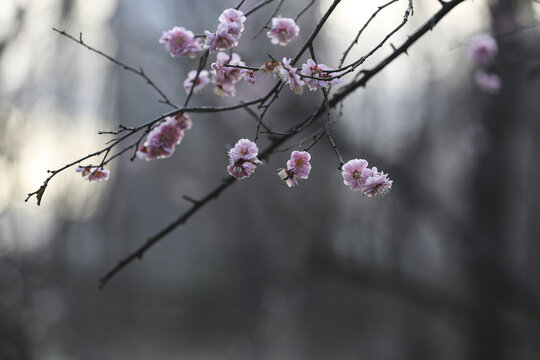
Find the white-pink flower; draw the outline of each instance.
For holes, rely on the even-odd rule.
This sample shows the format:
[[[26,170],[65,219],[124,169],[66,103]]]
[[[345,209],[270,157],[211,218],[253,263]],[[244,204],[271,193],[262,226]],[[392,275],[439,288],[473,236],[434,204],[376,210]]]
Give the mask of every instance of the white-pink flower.
[[[311,165],[308,161],[311,159],[311,155],[305,151],[293,151],[291,154],[291,158],[287,162],[287,170],[292,171],[297,178],[307,179],[309,174],[311,170]]]
[[[187,114],[183,113],[178,113],[178,114],[174,116],[174,118],[176,122],[176,126],[182,130],[183,131],[188,130],[192,128],[192,122],[190,118]]]
[[[254,75],[254,71],[252,70],[243,69],[241,72],[243,76],[243,78],[248,84],[253,85],[255,84],[256,79]]]
[[[296,94],[301,95],[303,91],[304,81],[302,81],[300,77],[296,72],[298,70],[290,65],[291,59],[283,58],[282,63],[283,69],[280,74],[281,80],[289,84],[291,90]]]
[[[286,169],[279,169],[278,173],[277,174],[280,178],[281,180],[285,182],[288,187],[292,187],[298,185],[298,178],[292,173]]]
[[[270,73],[272,74],[274,78],[279,77],[281,77],[281,75],[284,71],[284,69],[280,61],[272,61],[270,62],[264,62],[264,64],[260,67],[261,73],[266,74]]]
[[[312,59],[308,59],[306,63],[302,65],[302,69],[301,74],[306,75],[312,76],[320,78],[329,78],[337,73],[329,73],[325,71],[333,70],[324,64],[316,64]],[[310,78],[304,78],[304,82],[308,87],[310,91],[314,91],[320,88],[326,88],[332,85],[341,83],[341,79],[336,78],[329,80],[321,80]]]
[[[92,166],[88,166],[84,167],[79,166],[76,168],[76,172],[81,172],[83,177],[87,180],[91,182],[96,182],[105,181],[109,179],[110,175],[110,171],[101,167],[96,168],[92,171]]]
[[[216,32],[205,31],[206,38],[204,47],[212,51],[221,50],[225,50],[238,45],[238,41],[244,29],[244,25],[243,24],[246,19],[242,12],[231,8],[232,9],[227,9],[220,15],[219,19],[220,23]]]
[[[147,161],[155,159],[166,158],[172,155],[176,146],[180,143],[184,136],[186,130],[190,129],[192,125],[191,121],[188,115],[183,113],[179,113],[173,117],[168,117],[160,124],[153,129],[147,136],[147,138],[143,145],[138,148],[137,155],[138,157]]]
[[[237,45],[237,38],[233,34],[229,33],[229,27],[226,26],[224,27],[220,25],[217,31],[213,33],[209,31],[205,31],[206,38],[204,47],[212,51],[221,50],[225,50]]]
[[[227,170],[230,175],[240,180],[250,176],[256,170],[256,165],[262,163],[257,159],[258,150],[257,145],[253,142],[247,139],[240,139],[228,153],[229,157],[229,163]]]
[[[251,161],[239,160],[234,163],[228,164],[227,170],[229,174],[239,180],[249,177],[256,169],[256,164]]]
[[[229,24],[233,23],[239,25],[243,31],[243,24],[247,18],[243,15],[243,11],[237,10],[233,8],[230,8],[223,11],[219,18],[220,23]]]
[[[286,46],[294,37],[298,36],[299,32],[299,28],[293,19],[289,18],[276,17],[272,19],[272,25],[271,29],[267,32],[267,36],[271,39],[272,44],[278,44],[282,46]]]
[[[480,67],[486,67],[492,63],[498,51],[498,46],[496,40],[489,34],[486,33],[475,36],[470,42],[467,51],[469,59],[476,65]]]
[[[304,151],[293,151],[291,154],[290,160],[287,161],[285,169],[279,169],[278,176],[290,187],[298,185],[298,179],[307,179],[309,174],[311,170],[311,165],[309,162],[311,156],[308,152]]]
[[[384,197],[389,193],[392,186],[393,180],[388,179],[388,175],[378,171],[376,167],[371,168],[367,168],[368,162],[363,159],[352,159],[342,166],[342,175],[344,180],[344,184],[348,186],[355,191],[361,191],[364,196],[371,197]]]
[[[342,175],[344,180],[344,184],[350,187],[352,190],[357,191],[362,190],[365,184],[365,181],[367,177],[365,171],[367,167],[368,163],[365,159],[353,159],[344,164],[342,168]]]
[[[211,64],[213,71],[212,82],[216,87],[213,92],[220,96],[235,96],[236,92],[235,87],[235,83],[242,79],[246,74],[243,69],[225,66],[227,65],[246,66],[238,54],[234,53],[230,56],[224,52],[219,52],[217,55],[217,61]]]
[[[195,83],[193,92],[196,93],[206,86],[210,81],[209,76],[209,72],[206,70],[202,70],[199,75]],[[188,76],[183,83],[186,93],[190,93],[192,86],[193,88],[193,83],[197,74],[197,70],[193,70],[188,73]]]
[[[479,88],[486,92],[490,94],[497,94],[500,90],[502,85],[500,77],[496,74],[487,72],[482,69],[478,69],[475,74],[475,81]]]
[[[158,42],[165,44],[166,49],[168,50],[171,56],[175,57],[186,56],[190,58],[195,58],[196,56],[195,51],[201,51],[202,49],[199,39],[195,38],[194,33],[182,27],[175,27],[172,29],[164,32]]]
[[[362,190],[362,195],[369,197],[384,197],[389,193],[392,186],[393,180],[388,179],[387,175],[382,172],[378,172],[376,167],[371,168],[371,175],[366,178],[364,186]]]
[[[228,155],[233,161],[237,161],[239,159],[250,160],[256,158],[258,154],[258,148],[256,144],[248,139],[240,139],[233,148],[229,150]]]

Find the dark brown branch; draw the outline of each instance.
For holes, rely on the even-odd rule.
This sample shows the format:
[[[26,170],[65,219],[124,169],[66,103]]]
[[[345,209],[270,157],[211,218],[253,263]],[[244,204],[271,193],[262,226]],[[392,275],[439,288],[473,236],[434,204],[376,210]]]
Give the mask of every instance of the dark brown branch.
[[[262,97],[247,101],[243,101],[233,105],[225,106],[210,106],[188,107],[182,107],[157,117],[139,126],[130,129],[128,133],[115,140],[107,146],[95,152],[82,157],[55,170],[49,170],[50,175],[39,188],[35,191],[27,194],[25,201],[26,203],[34,194],[37,198],[38,205],[40,205],[43,194],[50,180],[59,173],[90,158],[98,156],[110,150],[124,140],[144,129],[150,130],[152,126],[158,123],[167,117],[175,115],[182,112],[193,113],[209,113],[235,110],[240,108],[259,103],[262,101]],[[144,134],[143,134],[136,143],[133,144],[124,149],[110,158],[106,163],[120,155],[129,149],[139,144]]]
[[[328,101],[324,101],[314,112],[299,124],[291,128],[291,135],[274,138],[269,146],[261,152],[260,159],[265,160],[283,143],[296,134],[295,130],[303,127],[322,115],[328,107],[333,108],[360,86],[365,86],[369,80],[387,66],[400,55],[406,52],[408,48],[430,30],[457,5],[465,0],[452,0],[447,3],[432,17],[422,26],[401,46],[371,70],[366,72],[362,78],[352,81],[345,86]],[[146,251],[174,229],[183,224],[200,209],[237,181],[231,177],[213,190],[165,228],[150,238],[141,246],[119,262],[116,266],[100,279],[100,289],[104,287],[114,276],[126,266],[137,259],[141,259]],[[310,36],[310,40],[299,53],[300,54],[307,49],[314,37]],[[337,5],[340,0],[336,0],[332,5]],[[318,28],[322,27],[323,20],[319,24]],[[315,35],[319,31],[315,30]],[[297,56],[297,60],[301,56]]]

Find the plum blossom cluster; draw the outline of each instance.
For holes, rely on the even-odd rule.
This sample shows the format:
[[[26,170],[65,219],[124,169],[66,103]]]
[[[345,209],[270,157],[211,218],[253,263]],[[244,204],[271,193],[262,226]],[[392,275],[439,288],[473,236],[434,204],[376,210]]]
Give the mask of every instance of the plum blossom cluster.
[[[254,84],[255,79],[253,71],[234,67],[230,67],[226,65],[241,66],[246,66],[239,55],[233,52],[230,56],[224,52],[218,52],[216,62],[211,64],[212,70],[212,83],[216,86],[214,92],[219,96],[235,96],[236,92],[235,84],[239,81],[243,79],[250,84]]]
[[[282,63],[282,67],[280,70],[279,75],[282,81],[288,84],[290,88],[295,94],[300,95],[303,93],[304,82],[297,73],[297,68],[295,68],[290,65],[291,59],[283,58]]]
[[[110,175],[110,171],[101,167],[98,167],[93,170],[92,171],[92,166],[88,166],[84,167],[78,166],[75,171],[80,172],[83,178],[91,182],[96,182],[105,181],[109,179]]]
[[[194,79],[197,75],[197,70],[193,70],[188,73],[188,77],[185,80],[183,84],[186,92],[188,95],[190,92],[192,87],[194,87],[193,92],[197,93],[205,87],[210,81],[209,76],[209,72],[206,70],[201,70],[196,80]]]
[[[324,64],[316,64],[314,60],[308,59],[306,63],[302,65],[302,69],[301,74],[320,78],[331,78],[328,80],[322,80],[310,78],[304,78],[304,81],[310,91],[314,91],[320,88],[327,88],[332,85],[338,84],[342,82],[342,80],[338,78],[334,78],[327,72],[333,70]]]
[[[294,38],[298,36],[299,32],[299,28],[293,19],[289,18],[283,18],[280,16],[272,19],[272,24],[271,29],[267,32],[267,36],[271,39],[271,43],[277,45],[285,46]]]
[[[298,179],[307,179],[309,174],[311,170],[311,165],[309,162],[311,156],[308,152],[304,151],[294,151],[291,153],[291,157],[286,164],[286,168],[280,169],[277,175],[290,187],[298,185]]]
[[[498,46],[496,41],[490,34],[479,34],[472,39],[467,48],[467,54],[469,59],[477,68],[475,74],[475,82],[485,92],[492,94],[498,93],[501,87],[501,79],[496,73],[489,71],[493,64],[498,51]]]
[[[187,114],[183,113],[180,113],[174,116],[168,117],[148,134],[145,143],[137,150],[137,156],[141,159],[149,161],[155,159],[159,159],[166,158],[172,155],[176,146],[182,141],[185,131],[190,129],[193,126],[191,120]]]
[[[257,157],[258,153],[258,148],[255,143],[247,139],[240,139],[235,145],[235,146],[228,151],[229,163],[227,170],[229,174],[239,180],[249,177],[255,170],[257,165],[261,163]]]
[[[187,30],[183,27],[175,27],[170,30],[164,32],[158,42],[165,44],[165,47],[169,52],[172,57],[177,57],[186,56],[192,59],[196,57],[195,52],[203,50],[200,41],[195,36],[192,31]]]
[[[244,29],[244,24],[246,18],[243,14],[243,12],[232,8],[230,8],[223,11],[219,18],[220,23],[216,32],[205,31],[206,38],[204,47],[210,51],[225,50],[238,45],[238,41]]]
[[[393,181],[388,179],[388,175],[378,171],[377,167],[368,168],[368,162],[363,159],[352,159],[342,166],[342,175],[344,180],[344,184],[348,186],[355,191],[361,191],[364,196],[371,197],[384,197],[390,192]]]
[[[324,64],[316,64],[314,60],[308,59],[306,63],[302,65],[302,70],[298,74],[298,69],[291,66],[291,59],[283,58],[281,62],[278,61],[266,62],[261,66],[260,70],[264,73],[272,73],[274,77],[278,76],[283,82],[287,83],[292,91],[296,94],[301,95],[305,84],[311,92],[323,88],[327,88],[333,85],[341,83],[343,81],[339,78],[335,78],[328,72],[334,70]],[[324,80],[320,78],[328,78],[328,80]],[[311,77],[303,77],[307,75]]]

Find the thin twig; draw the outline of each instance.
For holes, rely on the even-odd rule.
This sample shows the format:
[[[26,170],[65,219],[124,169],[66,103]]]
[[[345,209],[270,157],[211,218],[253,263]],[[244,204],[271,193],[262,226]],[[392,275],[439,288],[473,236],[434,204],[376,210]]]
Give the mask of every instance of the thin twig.
[[[375,11],[361,29],[360,29],[352,43],[349,46],[344,52],[339,62],[338,68],[341,68],[346,57],[355,44],[357,44],[360,37],[363,32],[374,18],[378,15],[377,14],[385,8],[392,4],[400,0],[391,0],[391,1],[378,7],[377,11]]]
[[[201,72],[204,68],[209,54],[209,50],[207,49],[201,56],[199,62],[196,75],[192,81],[192,85],[189,92],[187,97],[184,103],[184,107],[187,106],[194,92],[195,86]]]
[[[240,10],[239,9],[243,4],[245,1],[246,0],[241,0],[241,1],[235,8],[236,10]]]
[[[325,113],[325,109],[333,108],[341,102],[357,88],[366,84],[370,79],[381,71],[399,56],[407,51],[407,49],[432,28],[457,5],[465,0],[451,0],[441,6],[443,7],[421,27],[401,46],[392,52],[393,53],[383,60],[374,68],[366,72],[362,78],[352,81],[346,85],[336,94],[329,100],[325,100],[317,109],[299,124],[292,128],[291,132],[307,123],[311,123],[315,119]],[[119,272],[130,263],[137,259],[141,259],[145,252],[177,227],[183,224],[199,210],[212,200],[216,198],[231,185],[237,181],[234,178],[230,177],[200,200],[192,205],[191,208],[162,230],[150,238],[142,245],[123,259],[103,277],[100,280],[100,288],[102,288]],[[260,159],[263,160],[267,158],[282,144],[294,135],[279,137],[273,138],[270,145],[261,152]],[[301,54],[310,45],[308,44],[299,53]]]
[[[274,1],[275,0],[263,0],[257,4],[252,8],[245,13],[244,14],[246,17],[250,15],[264,6]]]
[[[80,33],[78,39],[64,31],[53,28],[51,29],[58,33],[83,46],[89,50],[105,58],[126,70],[131,72],[143,78],[162,98],[161,102],[166,104],[174,108],[178,108],[178,106],[172,103],[163,91],[147,76],[142,68],[137,69],[122,62],[105,53],[90,46],[83,41],[82,33]]]
[[[315,0],[311,0],[309,4],[297,14],[294,20],[295,20],[296,23],[300,17],[315,3]]]
[[[339,164],[338,169],[341,170],[341,169],[344,164],[344,162],[342,158],[339,150],[336,144],[331,135],[330,127],[331,123],[331,116],[329,104],[328,95],[326,91],[326,89],[322,89],[323,95],[324,95],[325,105],[327,116],[327,120],[325,126],[325,132],[326,136],[330,143],[339,161]]]
[[[265,28],[268,28],[270,21],[276,16],[279,11],[285,0],[280,0],[277,6],[274,11],[269,18],[263,25],[260,29],[253,37],[253,39],[255,39],[263,32]]]

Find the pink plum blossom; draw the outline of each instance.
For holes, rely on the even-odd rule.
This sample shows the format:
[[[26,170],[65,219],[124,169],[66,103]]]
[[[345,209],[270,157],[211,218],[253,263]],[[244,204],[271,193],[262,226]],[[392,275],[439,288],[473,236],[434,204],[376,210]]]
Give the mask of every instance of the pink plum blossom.
[[[215,34],[209,31],[205,31],[206,38],[204,47],[212,51],[221,50],[225,50],[237,45],[237,38],[233,34],[229,33],[229,28],[220,26]]]
[[[501,81],[500,77],[496,74],[487,72],[482,69],[478,69],[475,74],[475,81],[479,88],[486,92],[490,94],[496,94],[500,91],[501,87]]]
[[[366,178],[364,187],[362,190],[362,195],[369,197],[384,197],[389,193],[392,186],[393,181],[388,179],[387,176],[389,174],[384,174],[382,171],[378,172],[376,167],[371,168],[371,175]]]
[[[166,158],[172,155],[176,146],[180,143],[184,136],[186,130],[190,129],[192,125],[191,121],[188,115],[184,113],[180,113],[172,117],[168,117],[160,124],[153,129],[147,136],[147,138],[143,145],[138,149],[137,154],[138,157],[147,161],[155,159]]]
[[[393,180],[388,179],[388,175],[378,171],[376,167],[371,168],[367,168],[368,162],[363,159],[352,159],[342,166],[342,175],[344,180],[344,184],[348,186],[355,191],[361,191],[364,196],[371,197],[384,197],[389,193],[392,186]]]
[[[243,74],[243,78],[248,84],[253,85],[255,84],[256,79],[254,75],[254,71],[252,70],[243,69],[241,72]]]
[[[187,114],[183,113],[178,113],[174,118],[176,122],[176,126],[178,126],[182,131],[188,130],[192,128],[192,122],[190,118]]]
[[[256,165],[250,161],[240,160],[227,166],[227,170],[229,174],[239,180],[249,177],[256,169]]]
[[[218,96],[222,97],[226,96],[233,97],[236,95],[236,89],[234,83],[230,82],[230,83],[219,84],[218,83],[214,89],[214,93]]]
[[[182,27],[174,27],[173,29],[163,32],[163,34],[159,40],[159,42],[165,44],[166,49],[168,50],[171,56],[175,57],[186,56],[192,59],[196,57],[195,51],[201,51],[202,49],[200,42],[194,35],[193,32],[189,31]]]
[[[244,69],[232,67],[228,67],[225,65],[246,66],[238,54],[234,53],[230,56],[224,52],[218,52],[216,62],[212,63],[211,66],[213,70],[212,83],[217,86],[213,91],[220,96],[235,96],[236,92],[235,83],[247,75]]]
[[[300,183],[298,183],[298,178],[290,171],[286,169],[279,169],[278,173],[277,174],[280,178],[280,179],[284,181],[288,187],[291,187],[296,186]]]
[[[250,176],[256,170],[256,165],[262,163],[257,159],[258,150],[257,145],[253,142],[247,139],[240,139],[228,153],[229,157],[229,163],[227,170],[229,174],[239,180]]]
[[[307,179],[309,174],[311,170],[311,165],[309,162],[311,156],[308,152],[304,151],[293,151],[290,160],[287,161],[287,170],[292,171],[297,178]]]
[[[87,180],[91,182],[96,182],[105,181],[109,179],[110,175],[110,171],[101,167],[95,168],[97,169],[92,170],[92,166],[89,166],[83,167],[80,166],[76,168],[76,172],[81,172],[83,177]]]
[[[342,168],[342,175],[344,180],[344,184],[350,187],[353,191],[358,191],[363,189],[365,185],[365,181],[367,176],[365,171],[368,164],[367,160],[361,159],[353,159],[344,164]]]
[[[243,24],[247,18],[243,15],[243,11],[237,10],[233,8],[230,8],[223,11],[219,18],[220,23],[227,24],[236,24],[241,27],[242,31],[243,29]]]
[[[202,70],[199,75],[195,83],[193,92],[196,93],[206,86],[210,81],[209,76],[209,72],[206,70]],[[188,77],[185,79],[184,84],[185,91],[189,94],[193,85],[194,80],[197,74],[197,70],[193,70],[188,73]]]
[[[311,170],[311,165],[309,162],[311,156],[308,152],[304,151],[293,151],[291,154],[290,160],[287,161],[285,169],[279,169],[278,176],[290,187],[298,185],[298,179],[307,179],[309,174]]]
[[[247,139],[240,139],[233,148],[229,150],[228,155],[233,161],[237,161],[239,159],[250,160],[256,158],[258,154],[258,149],[257,145],[253,142]]]
[[[275,77],[273,78],[280,77],[284,70],[284,69],[280,61],[273,61],[269,62],[264,62],[264,64],[260,67],[261,73],[266,74],[270,73]]]
[[[296,24],[294,20],[290,18],[277,17],[272,19],[272,25],[271,29],[267,32],[267,36],[271,39],[272,44],[278,44],[282,46],[286,46],[294,37],[298,36],[299,32],[299,28]]]
[[[96,169],[84,178],[91,182],[95,182],[106,181],[109,179],[110,175],[110,171],[106,169],[104,169],[100,167]]]
[[[486,34],[480,34],[474,37],[470,42],[467,50],[469,59],[476,65],[480,67],[486,67],[492,63],[498,51],[498,46],[496,41],[490,34],[484,33]]]
[[[212,51],[221,50],[225,50],[238,45],[238,41],[244,29],[244,25],[243,24],[246,18],[241,11],[230,8],[225,10],[220,16],[219,19],[220,23],[216,32],[205,31],[206,38],[204,47]]]
[[[297,69],[290,66],[291,59],[283,58],[282,62],[283,66],[283,70],[281,71],[280,76],[281,80],[289,84],[291,90],[296,94],[301,95],[303,91],[304,81],[301,80],[300,76],[296,73]]]
[[[336,75],[334,73],[331,75],[324,70],[333,70],[324,64],[316,64],[312,59],[308,59],[306,63],[302,65],[302,69],[301,74],[306,75],[322,78],[328,77],[329,79],[332,75]],[[314,91],[320,88],[326,88],[332,85],[341,83],[341,79],[337,78],[332,79],[327,81],[310,78],[304,78],[304,82],[308,87],[310,91]]]

